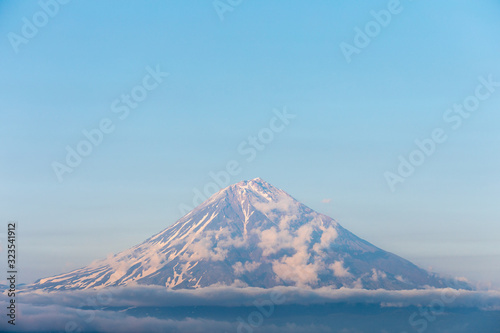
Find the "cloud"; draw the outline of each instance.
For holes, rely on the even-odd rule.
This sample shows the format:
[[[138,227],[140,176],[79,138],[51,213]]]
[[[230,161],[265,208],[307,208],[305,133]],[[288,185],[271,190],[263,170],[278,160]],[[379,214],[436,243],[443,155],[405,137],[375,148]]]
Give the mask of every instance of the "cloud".
[[[406,281],[401,275],[397,275],[396,277],[395,275],[396,280],[400,281],[401,282],[405,283]]]
[[[324,198],[326,199],[323,199],[322,198],[321,203],[330,203],[331,201],[331,199],[329,198]]]
[[[374,281],[376,281],[375,282],[379,280],[379,277],[383,278],[381,279],[385,279],[387,278],[387,274],[384,272],[377,270],[374,267],[372,270],[372,276],[369,278]]]
[[[287,229],[290,223],[298,218],[300,204],[291,197],[285,194],[282,194],[277,201],[275,200],[262,201],[252,200],[252,205],[258,210],[267,216],[269,220],[278,225],[282,230]]]
[[[321,250],[326,249],[336,240],[338,236],[338,232],[337,231],[334,227],[330,226],[329,227],[325,229],[323,226],[323,231],[319,243],[315,244],[313,248],[315,252],[319,253]]]
[[[150,316],[142,317],[137,317],[113,311],[97,310],[93,309],[89,310],[53,305],[43,306],[24,305],[22,314],[16,321],[15,331],[34,332],[122,332],[184,332],[203,333],[207,332],[207,327],[217,332],[234,331],[234,325],[230,322],[212,320],[200,318],[195,319],[189,318],[178,320],[155,318]],[[4,332],[9,328],[3,319],[0,325],[0,330]],[[2,307],[7,304],[4,302],[0,302]]]
[[[223,228],[218,230],[210,230],[205,232],[205,238],[193,238],[193,243],[187,248],[185,253],[182,255],[182,259],[188,261],[197,261],[201,260],[222,261],[226,259],[230,247],[243,247],[247,245],[246,240],[242,237],[233,237],[227,228]]]
[[[459,319],[468,313],[477,313],[476,308],[485,311],[500,311],[500,291],[470,291],[449,289],[405,290],[398,291],[350,289],[346,288],[336,289],[328,287],[315,289],[292,287],[276,287],[271,289],[226,287],[211,287],[192,290],[172,290],[157,286],[111,287],[99,291],[91,290],[56,292],[21,292],[17,298],[17,307],[19,315],[16,324],[16,330],[33,332],[48,331],[64,331],[70,327],[74,333],[78,327],[83,331],[108,332],[208,332],[236,332],[239,324],[238,316],[246,320],[252,314],[257,313],[259,304],[267,304],[265,309],[269,309],[270,299],[281,299],[273,307],[283,306],[287,309],[303,309],[284,317],[263,316],[264,320],[255,332],[297,333],[308,332],[331,332],[325,320],[330,319],[315,314],[318,305],[328,309],[329,304],[336,304],[335,309],[344,304],[360,304],[359,310],[345,310],[360,311],[356,314],[348,313],[350,323],[354,325],[366,316],[364,305],[379,305],[381,315],[384,310],[389,322],[393,314],[402,313],[402,325],[408,325],[408,316],[414,311],[414,307],[436,307],[436,304],[444,304],[447,312],[454,314],[452,308],[459,309],[453,320]],[[172,313],[178,313],[184,307],[210,309],[208,316],[196,315],[190,310],[183,315],[175,317]],[[311,308],[314,317],[304,317],[303,321],[299,320],[303,310],[310,305],[317,305]],[[471,317],[471,322],[486,318],[497,318],[496,312],[483,318]],[[8,331],[7,323],[3,319],[0,323],[0,331]],[[348,332],[366,331],[352,328],[342,326]],[[5,308],[9,303],[0,300],[0,307]],[[317,325],[311,325],[311,322],[321,322]],[[235,312],[231,312],[233,308],[240,308]],[[331,317],[334,321],[342,318]],[[158,309],[150,313],[152,307]],[[328,310],[329,316],[335,315]],[[175,311],[166,309],[175,307]],[[342,312],[343,317],[348,312]],[[149,315],[139,314],[149,312]],[[214,315],[216,308],[218,313]]]
[[[306,224],[302,225],[296,230],[292,230],[289,225],[280,224],[279,229],[276,227],[261,231],[259,230],[260,241],[258,245],[263,251],[262,255],[267,257],[277,253],[284,249],[288,250],[289,255],[283,255],[281,258],[272,260],[272,268],[278,279],[288,282],[292,282],[301,287],[308,285],[313,286],[319,281],[319,273],[325,269],[321,256],[325,255],[322,251],[329,248],[332,243],[337,239],[338,235],[336,228],[328,224],[330,221],[325,222],[322,217],[314,216],[311,221]],[[343,277],[351,276],[342,265],[336,263],[331,266],[336,276]],[[316,252],[317,256],[311,257],[311,248]],[[317,235],[313,238],[313,232]]]
[[[197,261],[205,259],[215,261],[221,261],[225,260],[229,250],[218,247],[214,247],[213,243],[211,239],[207,237],[200,240],[191,244],[191,245],[183,255],[182,258],[187,261]]]
[[[174,290],[159,286],[134,286],[132,287],[112,287],[99,290],[89,290],[50,292],[37,291],[21,292],[18,297],[20,302],[38,305],[49,304],[57,304],[68,306],[81,303],[81,300],[92,299],[101,300],[102,305],[111,306],[207,306],[211,305],[230,306],[241,306],[252,305],[252,301],[256,298],[269,298],[272,293],[278,293],[286,296],[286,304],[320,304],[326,301],[331,302],[344,302],[348,300],[354,303],[371,303],[397,301],[404,305],[420,305],[428,303],[434,298],[444,293],[455,295],[454,305],[477,307],[488,304],[500,310],[500,291],[479,291],[457,290],[449,288],[437,289],[389,290],[382,289],[374,290],[343,288],[337,289],[329,287],[315,288],[317,289],[281,286],[267,289],[254,287],[240,288],[225,286]]]
[[[263,231],[257,230],[255,231],[260,238],[260,240],[257,245],[263,250],[262,255],[267,256],[274,254],[283,249],[292,247],[293,237],[288,230],[277,230],[275,226]]]
[[[249,262],[249,261],[244,264],[240,262],[235,263],[232,267],[234,271],[235,274],[239,276],[244,274],[248,272],[251,272],[258,268],[261,264],[262,263],[256,262]]]
[[[258,201],[256,200],[252,200],[252,205],[257,209],[265,213],[270,213],[275,210],[281,212],[294,214],[298,212],[298,207],[299,203],[293,199],[293,198],[286,194],[282,194],[278,196],[280,197],[274,199],[266,198],[266,200]]]
[[[350,277],[353,275],[347,270],[349,269],[344,268],[344,262],[342,261],[335,261],[333,264],[329,265],[329,267],[333,272],[335,276],[340,277]]]
[[[318,271],[322,267],[317,263],[308,263],[310,255],[305,251],[298,250],[292,257],[286,256],[279,260],[273,261],[272,267],[275,274],[283,280],[295,282],[297,286],[315,285],[318,280]]]
[[[291,256],[285,256],[278,260],[274,260],[272,265],[274,273],[283,280],[295,282],[297,286],[314,285],[319,280],[318,273],[323,267],[320,261],[310,262],[311,255],[308,250],[311,239],[311,236],[318,221],[317,220],[302,226],[296,231],[296,237],[293,238],[291,245],[295,250],[295,254]]]

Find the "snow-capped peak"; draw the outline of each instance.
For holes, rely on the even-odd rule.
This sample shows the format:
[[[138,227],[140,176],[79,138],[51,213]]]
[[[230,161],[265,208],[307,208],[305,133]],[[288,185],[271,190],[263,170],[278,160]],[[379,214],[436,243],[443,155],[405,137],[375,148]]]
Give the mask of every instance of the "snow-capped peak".
[[[296,200],[284,191],[273,186],[260,178],[250,180],[239,182],[220,191],[169,227],[134,247],[75,271],[38,281],[33,287],[50,290],[98,288],[108,286],[118,286],[132,283],[162,285],[171,288],[198,288],[215,284],[242,285],[267,288],[279,285],[291,285],[315,287],[328,286],[365,288],[370,289],[383,288],[390,289],[421,288],[425,286],[443,287],[445,281],[390,253],[386,252],[355,236],[329,217],[316,212]]]

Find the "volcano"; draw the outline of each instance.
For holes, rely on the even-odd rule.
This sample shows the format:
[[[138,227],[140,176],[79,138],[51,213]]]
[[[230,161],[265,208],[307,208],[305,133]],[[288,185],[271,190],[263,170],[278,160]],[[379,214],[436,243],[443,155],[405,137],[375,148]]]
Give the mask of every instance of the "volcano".
[[[433,287],[440,288],[449,286],[451,281],[428,272],[398,256],[383,250],[358,237],[344,228],[332,218],[316,212],[283,191],[257,177],[249,181],[243,181],[221,190],[169,227],[134,247],[71,272],[39,280],[32,285],[32,289],[59,290],[101,288],[110,286],[143,285],[159,285],[175,289],[190,289],[222,285],[240,287],[244,286],[267,288],[278,286],[319,287],[378,289],[419,289]],[[464,283],[461,288],[469,288]]]

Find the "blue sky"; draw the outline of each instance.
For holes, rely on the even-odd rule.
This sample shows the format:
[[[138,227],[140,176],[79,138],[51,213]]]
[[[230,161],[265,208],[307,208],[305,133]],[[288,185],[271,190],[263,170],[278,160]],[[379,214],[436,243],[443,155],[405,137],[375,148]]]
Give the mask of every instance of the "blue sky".
[[[500,89],[494,93],[455,131],[442,119],[445,111],[474,93],[480,77],[500,79],[500,27],[497,23],[500,7],[497,1],[446,1],[432,2],[401,0],[399,13],[348,63],[341,50],[340,43],[354,44],[356,26],[362,29],[375,18],[369,12],[387,9],[390,0],[356,4],[350,1],[243,1],[220,19],[211,1],[196,2],[152,1],[146,5],[138,1],[73,2],[59,6],[58,12],[15,50],[8,37],[12,33],[22,36],[23,16],[29,21],[42,9],[37,1],[0,1],[0,159],[0,221],[18,220],[21,275],[26,282],[81,266],[138,243],[175,222],[181,215],[179,205],[192,203],[194,188],[202,189],[211,179],[208,173],[223,170],[230,159],[238,161],[242,170],[230,182],[259,177],[286,191],[309,206],[338,220],[343,226],[376,245],[433,270],[487,283],[500,280],[500,270],[494,264],[500,259],[499,156]],[[398,155],[408,156],[416,148],[414,140],[428,138],[435,127],[445,129],[448,139],[392,193],[383,174],[398,169]],[[74,148],[85,138],[81,131],[94,129],[107,117],[115,127],[60,183],[52,167],[53,161],[64,162],[67,146]],[[148,67],[170,73],[123,121],[111,109],[111,103],[142,83]],[[285,109],[296,116],[250,163],[238,151],[238,146],[270,125],[274,110]]]

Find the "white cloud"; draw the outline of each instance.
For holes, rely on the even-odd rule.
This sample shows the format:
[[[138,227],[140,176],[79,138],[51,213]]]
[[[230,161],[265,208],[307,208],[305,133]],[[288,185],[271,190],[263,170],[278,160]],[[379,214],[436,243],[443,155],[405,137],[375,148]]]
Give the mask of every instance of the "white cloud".
[[[298,211],[298,203],[291,197],[285,194],[284,194],[274,200],[270,200],[265,202],[263,201],[253,201],[252,204],[254,207],[264,213],[269,213],[275,210],[282,212],[296,214]]]
[[[317,253],[330,246],[338,236],[337,230],[332,226],[325,227],[325,223],[322,218],[318,216],[314,216],[308,223],[302,225],[295,231],[290,229],[288,225],[280,225],[280,228],[273,227],[262,231],[258,229],[257,233],[260,237],[260,241],[258,245],[263,251],[263,256],[267,257],[274,254],[283,249],[287,249],[293,251],[293,255],[285,255],[278,259],[272,260],[272,265],[273,271],[279,279],[294,282],[297,286],[312,285],[316,284],[319,279],[317,274],[324,269],[321,258],[316,257],[312,261],[310,247]],[[334,267],[339,275],[348,276],[341,265],[337,264]],[[315,244],[311,244],[313,239],[312,236],[314,232],[322,232],[319,241]]]
[[[278,260],[273,261],[272,267],[275,274],[280,278],[286,281],[291,281],[295,282],[297,286],[315,285],[318,280],[318,271],[322,267],[316,263],[307,263],[310,256],[306,251],[297,251],[293,256],[289,257],[287,256]]]
[[[193,290],[171,290],[156,286],[144,286],[109,288],[98,291],[93,290],[57,292],[22,292],[17,300],[19,308],[23,311],[16,324],[16,330],[29,332],[52,331],[65,331],[66,325],[73,322],[84,331],[113,332],[207,332],[236,332],[238,322],[233,313],[225,317],[221,314],[216,320],[202,318],[189,314],[189,317],[173,319],[158,318],[153,315],[145,317],[127,315],[127,312],[113,311],[109,308],[101,310],[100,306],[128,308],[155,307],[163,308],[168,307],[247,307],[248,313],[244,317],[257,310],[254,303],[272,299],[278,295],[284,305],[342,304],[348,302],[352,304],[376,304],[386,309],[393,308],[398,312],[404,307],[429,307],[436,304],[436,300],[442,301],[446,307],[473,309],[477,314],[477,309],[500,311],[500,291],[473,291],[446,289],[412,290],[393,291],[389,290],[366,290],[342,288],[338,289],[327,287],[315,289],[291,287],[277,287],[269,289],[237,287],[242,283],[235,282],[233,286],[210,287]],[[255,332],[283,333],[332,332],[328,328],[295,323],[294,313],[287,318],[279,317],[280,322],[286,319],[287,323],[278,326],[273,316],[265,319],[262,325]],[[402,322],[408,326],[408,316],[413,310],[403,313]],[[492,331],[485,323],[481,323],[483,330],[470,331]],[[6,320],[0,322],[0,330],[6,331]],[[366,318],[366,313],[362,312],[355,318],[360,319]],[[318,316],[313,319],[323,322],[327,317]],[[83,310],[79,307],[89,303],[90,309]],[[1,300],[0,307],[5,308],[8,302]],[[344,332],[365,332],[358,329]],[[98,307],[93,307],[93,302],[97,302]],[[489,317],[497,315],[492,311]]]
[[[361,277],[359,278],[352,283],[352,288],[358,289],[362,289],[364,288],[363,284],[361,280]]]
[[[292,243],[288,242],[295,250],[295,254],[291,256],[285,256],[278,260],[274,260],[272,266],[274,273],[282,280],[295,282],[297,286],[314,285],[319,280],[317,272],[323,268],[321,261],[310,262],[310,258],[311,256],[308,249],[311,241],[311,236],[316,226],[317,226],[320,220],[316,220],[301,226],[295,233],[295,237],[292,238]]]
[[[267,289],[254,287],[240,288],[227,286],[174,290],[159,286],[136,286],[132,287],[114,287],[98,290],[89,290],[54,292],[35,291],[31,292],[21,292],[18,301],[22,304],[44,305],[49,304],[58,304],[62,306],[79,306],[87,299],[106,299],[105,306],[208,306],[212,305],[229,306],[243,306],[252,305],[255,298],[269,298],[271,294],[282,294],[286,300],[285,304],[321,304],[325,302],[344,302],[348,300],[354,303],[371,303],[390,302],[399,303],[403,306],[424,305],[428,304],[433,300],[445,295],[447,299],[453,299],[453,306],[466,306],[484,308],[495,308],[500,310],[500,291],[493,290],[483,291],[456,290],[451,288],[437,289],[391,290],[370,290],[343,288],[337,289],[329,287],[315,288],[285,287],[281,286]]]
[[[336,277],[350,277],[353,275],[347,270],[349,269],[344,268],[344,262],[342,261],[335,261],[334,263],[329,265],[329,267],[333,272]]]
[[[326,198],[322,200],[321,199],[321,203],[330,203],[331,201],[331,199],[330,198]]]
[[[396,277],[395,275],[396,280],[398,280],[398,281],[406,283],[406,281],[401,275],[397,275]]]
[[[315,252],[319,253],[320,251],[329,247],[331,243],[332,243],[336,240],[338,236],[338,232],[337,231],[334,227],[330,226],[329,227],[323,230],[320,241],[319,243],[315,244],[313,248]]]
[[[210,230],[205,232],[205,237],[201,239],[197,239],[187,248],[185,253],[182,255],[182,259],[188,261],[196,261],[205,259],[215,261],[221,261],[225,260],[231,247],[243,247],[247,245],[246,240],[242,237],[233,237],[227,228],[223,228],[218,230]]]
[[[288,230],[281,230],[277,231],[275,226],[263,231],[257,230],[254,231],[260,236],[260,241],[258,245],[263,251],[263,256],[268,256],[272,254],[276,253],[282,249],[292,247],[293,237]]]
[[[463,277],[456,277],[455,279],[458,281],[467,283],[471,283],[470,282],[467,278]]]
[[[221,261],[225,260],[228,252],[228,250],[217,247],[214,248],[211,238],[204,238],[200,240],[191,244],[187,251],[183,254],[182,259],[189,261],[197,261],[205,259],[215,261]]]
[[[256,262],[249,262],[249,261],[244,264],[243,264],[240,262],[235,263],[232,267],[234,271],[235,274],[239,276],[244,274],[247,272],[251,272],[258,268],[261,264],[262,263]]]
[[[379,281],[379,277],[380,278],[384,279],[388,277],[387,276],[386,273],[375,269],[374,267],[372,270],[372,277],[371,275],[370,279],[376,282]]]
[[[217,246],[222,248],[235,247],[239,248],[247,246],[247,240],[243,237],[239,237],[232,235],[230,230],[227,228],[222,228],[215,231],[207,231],[207,235],[216,239],[217,241]]]
[[[299,203],[289,196],[285,194],[280,196],[278,201],[252,201],[252,205],[258,210],[267,216],[270,221],[271,221],[280,227],[280,229],[284,230],[288,228],[290,223],[298,218],[298,212]]]

